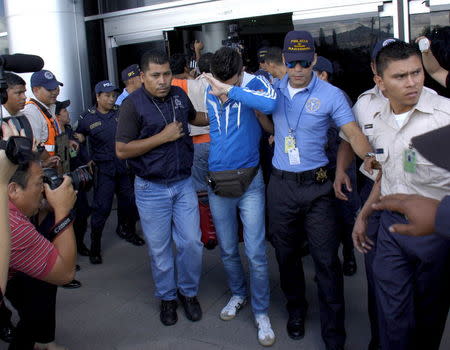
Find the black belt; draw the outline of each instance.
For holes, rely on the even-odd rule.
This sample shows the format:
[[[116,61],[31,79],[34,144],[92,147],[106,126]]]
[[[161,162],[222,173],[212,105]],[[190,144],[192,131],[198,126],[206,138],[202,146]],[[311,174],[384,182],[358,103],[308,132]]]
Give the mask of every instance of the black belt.
[[[323,183],[327,181],[328,177],[327,170],[326,168],[322,167],[315,169],[302,172],[292,172],[280,170],[272,166],[272,174],[283,179],[293,181],[300,183],[312,181],[319,183]]]

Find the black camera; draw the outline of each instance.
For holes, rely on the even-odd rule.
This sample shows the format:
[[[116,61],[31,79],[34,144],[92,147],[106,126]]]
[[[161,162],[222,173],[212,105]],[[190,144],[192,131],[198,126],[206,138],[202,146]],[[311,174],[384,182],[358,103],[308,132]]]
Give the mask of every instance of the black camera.
[[[242,52],[244,49],[244,44],[243,40],[240,40],[239,35],[239,29],[238,24],[231,24],[228,27],[228,31],[227,38],[228,39],[222,40],[222,45],[233,49],[237,51],[242,54]]]
[[[92,187],[93,181],[93,175],[90,167],[86,165],[79,167],[73,171],[65,174],[71,177],[72,181],[73,188],[76,190],[90,191],[88,190]],[[52,168],[44,168],[43,170],[44,174],[43,179],[44,183],[47,183],[52,190],[58,188],[64,180],[63,176],[59,175],[56,169]]]
[[[23,130],[26,137],[20,136],[14,136],[10,137],[7,141],[1,140],[0,143],[0,149],[4,149],[7,156],[10,161],[15,164],[22,164],[27,162],[33,159],[32,149],[32,145],[33,135],[31,126],[29,122],[24,115],[17,117],[11,117],[3,118],[1,122],[6,122],[11,121],[14,125],[19,133]],[[0,127],[0,139],[3,135]]]
[[[11,137],[6,141],[0,140],[0,149],[4,149],[9,160],[15,164],[23,164],[33,159],[32,149],[33,147],[33,135],[31,125],[24,115],[19,117],[0,118],[0,123],[9,121],[10,119],[20,133],[22,129],[25,133],[25,137],[21,136],[15,136]],[[14,55],[0,55],[0,102],[3,106],[7,101],[7,84],[4,77],[4,71],[13,71],[18,73],[31,72],[35,72],[40,70],[44,67],[44,62],[41,57],[33,55],[16,54]],[[3,135],[0,124],[0,139],[4,136]]]

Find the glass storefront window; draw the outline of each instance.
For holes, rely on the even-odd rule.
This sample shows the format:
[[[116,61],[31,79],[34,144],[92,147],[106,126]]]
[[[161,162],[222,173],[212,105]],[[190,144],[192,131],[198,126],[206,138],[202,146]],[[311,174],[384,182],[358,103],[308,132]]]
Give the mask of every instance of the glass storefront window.
[[[393,36],[393,21],[392,17],[366,17],[362,18],[305,24],[295,24],[295,30],[307,30],[312,34],[316,42],[318,55],[323,56],[332,61],[335,72],[332,83],[342,89],[350,96],[353,101],[364,91],[374,86],[370,65],[370,61],[371,51],[375,43],[379,40]]]
[[[112,12],[137,8],[147,6],[155,5],[169,2],[178,0],[99,0],[84,0],[85,16],[89,16]]]
[[[450,25],[450,11],[436,11],[438,12],[427,13],[423,13],[410,15],[410,37],[411,41],[412,41],[419,36],[428,34],[434,29],[436,28],[448,26]]]

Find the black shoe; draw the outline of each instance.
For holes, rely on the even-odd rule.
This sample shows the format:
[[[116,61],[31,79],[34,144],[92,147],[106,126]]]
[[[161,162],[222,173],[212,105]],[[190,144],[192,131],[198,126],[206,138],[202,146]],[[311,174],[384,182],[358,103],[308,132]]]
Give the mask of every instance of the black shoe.
[[[343,274],[346,276],[352,276],[356,273],[357,269],[357,266],[354,254],[352,253],[349,255],[344,256],[343,267]]]
[[[116,229],[116,232],[117,234],[120,238],[125,239],[125,238],[128,234],[128,233],[125,229],[124,225],[119,224]]]
[[[304,257],[310,255],[309,244],[308,240],[304,240],[300,248],[300,257]]]
[[[77,246],[77,251],[79,255],[84,256],[88,256],[90,255],[90,251],[83,242],[81,244]]]
[[[89,257],[90,262],[93,264],[102,264],[102,258],[100,254],[91,253]]]
[[[191,297],[187,297],[178,292],[178,298],[180,301],[185,311],[185,314],[187,318],[191,321],[199,321],[202,317],[202,312],[201,307],[198,301],[196,296]]]
[[[178,318],[176,310],[177,308],[177,302],[176,300],[164,301],[166,300],[161,300],[160,309],[160,319],[163,324],[167,326],[169,326],[173,325],[177,322]]]
[[[0,328],[0,339],[4,341],[4,342],[11,343],[12,341],[15,337],[16,333],[16,329],[14,325],[13,326],[11,322],[8,322],[8,325],[1,327]]]
[[[287,332],[290,338],[294,339],[295,340],[299,340],[303,338],[305,334],[305,325],[304,318],[305,318],[304,314],[305,313],[300,310],[296,309],[297,310],[289,310],[289,316],[286,328],[287,328]]]
[[[379,341],[373,338],[372,337],[368,347],[368,350],[381,350],[381,344],[380,346]]]
[[[136,246],[141,246],[145,244],[145,242],[138,234],[134,233],[130,234],[127,234],[124,238],[126,241]]]
[[[77,280],[76,281],[75,279],[70,282],[64,285],[61,286],[64,288],[69,289],[73,289],[80,288],[81,286],[81,282]]]

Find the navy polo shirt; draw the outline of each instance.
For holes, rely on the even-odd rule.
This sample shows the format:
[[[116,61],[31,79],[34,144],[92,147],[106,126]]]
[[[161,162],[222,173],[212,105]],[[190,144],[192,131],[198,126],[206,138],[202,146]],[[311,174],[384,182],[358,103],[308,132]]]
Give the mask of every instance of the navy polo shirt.
[[[127,163],[136,175],[149,181],[162,182],[172,182],[182,180],[190,176],[193,159],[193,146],[192,139],[189,135],[188,122],[196,117],[196,112],[186,93],[180,87],[172,86],[167,97],[159,98],[153,96],[142,86],[127,97],[123,102],[120,108],[120,114],[117,132],[116,141],[126,143],[151,137],[161,132],[167,125],[175,120],[182,123],[185,135],[175,141],[165,143],[138,157],[128,159]]]
[[[435,228],[436,226],[436,232],[440,234],[444,237],[448,239],[450,239],[450,196],[445,196],[442,200],[438,208],[436,215]]]
[[[275,130],[275,149],[272,164],[276,169],[293,172],[303,172],[327,165],[329,161],[326,155],[325,148],[327,141],[327,133],[332,119],[338,127],[356,120],[344,95],[340,89],[318,78],[313,74],[310,82],[306,88],[291,98],[288,89],[288,74],[275,84],[277,95],[277,106],[273,114],[273,119]],[[296,145],[299,150],[300,164],[296,165],[290,165],[288,155],[285,151],[285,137],[289,135],[289,126],[293,129],[296,140]]]

